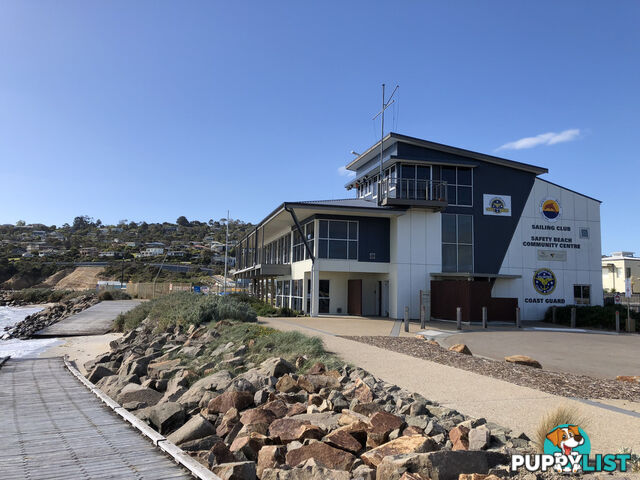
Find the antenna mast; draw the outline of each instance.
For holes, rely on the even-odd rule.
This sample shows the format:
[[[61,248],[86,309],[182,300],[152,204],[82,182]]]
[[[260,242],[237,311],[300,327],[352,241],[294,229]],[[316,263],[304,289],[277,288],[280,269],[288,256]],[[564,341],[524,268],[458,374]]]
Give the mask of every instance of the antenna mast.
[[[373,117],[374,121],[378,116],[381,116],[381,128],[380,151],[380,162],[378,186],[378,204],[381,205],[382,193],[383,169],[383,152],[384,130],[384,114],[386,109],[396,101],[392,99],[399,86],[397,84],[392,93],[389,97],[389,99],[385,101],[385,85],[383,82],[382,87],[382,108],[380,112]]]

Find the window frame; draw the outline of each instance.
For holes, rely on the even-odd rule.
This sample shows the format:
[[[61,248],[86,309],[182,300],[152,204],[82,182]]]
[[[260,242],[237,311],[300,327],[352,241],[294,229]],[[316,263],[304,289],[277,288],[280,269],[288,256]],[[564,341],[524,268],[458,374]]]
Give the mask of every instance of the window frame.
[[[474,215],[468,214],[442,213],[441,216],[441,253],[442,257],[441,262],[442,273],[474,273],[475,265],[475,255],[474,248],[475,238]],[[460,241],[460,230],[459,221],[460,217],[470,218],[471,222],[471,243],[463,242]],[[450,218],[455,217],[455,242],[444,241],[444,223],[446,218]],[[460,246],[469,247],[471,248],[471,270],[461,270],[460,259]],[[445,267],[444,256],[445,247],[454,246],[456,259],[455,266],[455,270],[451,270],[447,267]]]
[[[358,261],[359,257],[359,221],[355,220],[329,219],[319,219],[318,226],[318,233],[317,237],[318,245],[318,258],[338,260],[353,260]],[[344,258],[330,256],[332,240],[334,242],[346,241],[346,257]],[[331,222],[339,222],[346,223],[346,234],[345,238],[335,238],[331,237]],[[355,239],[351,238],[352,224],[355,224],[356,234]],[[327,222],[326,231],[326,237],[323,233],[322,222]],[[351,254],[355,243],[355,254],[352,258]],[[325,252],[322,251],[326,248]]]

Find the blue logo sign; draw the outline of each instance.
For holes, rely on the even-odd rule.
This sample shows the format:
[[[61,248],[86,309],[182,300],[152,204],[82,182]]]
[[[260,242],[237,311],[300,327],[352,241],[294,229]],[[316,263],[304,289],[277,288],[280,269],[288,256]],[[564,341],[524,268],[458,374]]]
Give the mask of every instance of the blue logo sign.
[[[505,205],[504,201],[500,198],[497,197],[490,200],[489,205],[486,209],[487,211],[492,212],[496,214],[507,213],[509,212],[509,210]]]
[[[554,274],[551,270],[546,268],[542,268],[535,271],[533,277],[533,284],[536,291],[541,294],[546,295],[551,294],[554,290],[556,286],[556,278]]]

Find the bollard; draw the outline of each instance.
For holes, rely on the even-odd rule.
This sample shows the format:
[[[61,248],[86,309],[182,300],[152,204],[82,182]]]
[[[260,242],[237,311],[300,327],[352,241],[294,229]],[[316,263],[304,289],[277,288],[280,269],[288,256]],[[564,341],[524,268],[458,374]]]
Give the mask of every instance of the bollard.
[[[405,332],[409,332],[409,307],[407,306],[405,306],[404,313],[404,330]]]
[[[461,307],[457,307],[456,310],[456,314],[457,328],[458,330],[462,330],[462,312]]]
[[[555,324],[556,324],[557,321],[556,312],[557,314],[556,309],[558,307],[554,306],[552,308],[552,323]]]
[[[520,307],[516,307],[516,327],[521,329]]]
[[[420,315],[421,325],[421,329],[424,329],[426,325],[426,307],[423,303],[423,305],[421,305]]]
[[[615,311],[615,323],[616,333],[620,333],[620,313],[619,311]]]
[[[482,327],[486,329],[487,327],[487,307],[482,307]]]
[[[571,312],[571,328],[576,328],[576,308],[574,307],[572,307]]]

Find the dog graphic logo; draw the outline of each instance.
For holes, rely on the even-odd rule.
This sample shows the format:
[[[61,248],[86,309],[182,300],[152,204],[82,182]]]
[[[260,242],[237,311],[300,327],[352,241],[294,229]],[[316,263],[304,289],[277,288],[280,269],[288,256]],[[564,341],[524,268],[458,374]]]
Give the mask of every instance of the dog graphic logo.
[[[500,197],[495,197],[489,202],[489,206],[485,209],[496,214],[508,213],[509,209],[506,206],[504,201]]]
[[[543,217],[550,222],[554,222],[558,220],[561,215],[562,210],[558,201],[552,198],[546,198],[541,202],[540,207],[540,211]]]
[[[552,293],[555,289],[556,285],[556,278],[554,273],[550,269],[542,268],[535,271],[533,277],[533,283],[535,290],[539,293],[543,295],[548,295]]]
[[[577,425],[569,424],[565,424],[557,426],[547,434],[544,444],[544,453],[556,456],[572,457],[574,458],[590,454],[590,442],[588,437],[582,428]],[[577,472],[581,470],[580,462],[573,464],[569,460],[563,468],[557,464],[556,470],[560,472]]]

